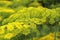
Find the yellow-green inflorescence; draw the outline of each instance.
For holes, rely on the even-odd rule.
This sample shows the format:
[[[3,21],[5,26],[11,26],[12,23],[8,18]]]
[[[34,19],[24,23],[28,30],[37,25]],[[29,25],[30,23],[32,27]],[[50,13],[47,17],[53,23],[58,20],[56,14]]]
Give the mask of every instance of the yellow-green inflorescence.
[[[7,1],[7,0],[2,0],[2,1],[0,0],[0,40],[53,40],[56,39],[59,40],[59,38],[58,37],[60,37],[59,33],[60,34],[59,32],[60,32],[60,8],[56,8],[56,9],[48,9],[48,8],[44,8],[44,7],[42,7],[42,5],[39,5],[39,3],[38,2],[33,2],[33,0],[10,0],[10,1]],[[57,35],[59,35],[59,36],[57,37]],[[34,6],[36,6],[35,8]],[[56,38],[53,38],[56,37]],[[36,3],[36,5],[35,4]],[[32,3],[31,2],[32,2]],[[31,3],[31,4],[30,3]],[[29,4],[29,5],[28,4]],[[30,7],[29,7],[30,6]],[[58,34],[57,33],[58,33]]]

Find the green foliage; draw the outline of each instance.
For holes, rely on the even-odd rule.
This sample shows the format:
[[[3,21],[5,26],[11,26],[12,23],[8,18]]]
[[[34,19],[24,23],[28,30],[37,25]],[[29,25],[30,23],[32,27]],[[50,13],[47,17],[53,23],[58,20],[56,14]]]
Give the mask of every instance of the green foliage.
[[[4,8],[5,7],[0,7],[0,25],[3,25],[1,23],[4,19],[8,17],[12,14],[16,12],[12,9]]]
[[[54,4],[50,5],[49,9],[50,8],[59,8],[60,7],[60,3],[55,5]]]

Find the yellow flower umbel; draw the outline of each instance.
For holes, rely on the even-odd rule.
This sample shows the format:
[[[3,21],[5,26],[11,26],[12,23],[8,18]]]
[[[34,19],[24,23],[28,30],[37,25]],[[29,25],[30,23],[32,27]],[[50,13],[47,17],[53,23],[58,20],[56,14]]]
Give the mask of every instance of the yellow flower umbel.
[[[13,13],[16,12],[12,9],[9,9],[1,7],[0,8],[0,12],[8,12]]]
[[[54,24],[55,22],[55,20],[51,18],[49,21],[50,24]]]
[[[14,29],[14,28],[13,24],[8,24],[7,27],[8,32],[9,31],[13,31]]]
[[[22,30],[23,27],[22,26],[19,22],[14,22],[13,24],[15,25],[17,29]]]
[[[41,19],[41,22],[44,23],[46,22],[46,17],[45,17]]]
[[[4,29],[0,29],[0,34],[4,34],[5,30]]]
[[[39,39],[40,40],[54,40],[54,35],[55,34],[51,33],[46,36]],[[56,40],[58,40],[57,37]]]
[[[5,39],[10,39],[15,35],[11,33],[9,33],[5,35],[4,38]]]
[[[50,33],[50,34],[46,36],[39,39],[40,40],[54,40],[54,37],[52,33]]]
[[[24,30],[23,28],[23,33],[24,35],[28,35],[30,32],[30,28],[29,30],[30,26],[25,24],[23,26]]]

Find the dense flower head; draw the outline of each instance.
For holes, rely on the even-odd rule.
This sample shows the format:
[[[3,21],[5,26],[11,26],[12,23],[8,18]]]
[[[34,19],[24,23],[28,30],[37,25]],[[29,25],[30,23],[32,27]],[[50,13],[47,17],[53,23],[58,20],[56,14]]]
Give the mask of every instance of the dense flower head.
[[[53,5],[52,3],[53,1],[57,1],[55,0],[51,1],[53,0],[0,0],[0,40],[59,40],[60,38],[60,7],[57,8],[57,6],[58,5],[54,3]],[[50,5],[52,4],[52,6],[55,6],[56,8],[54,8],[50,9],[51,6],[47,6]]]

